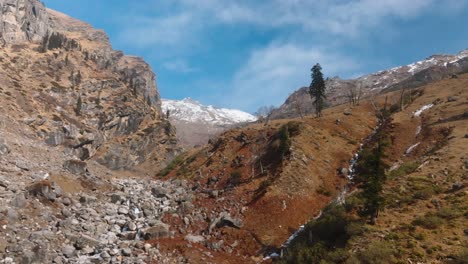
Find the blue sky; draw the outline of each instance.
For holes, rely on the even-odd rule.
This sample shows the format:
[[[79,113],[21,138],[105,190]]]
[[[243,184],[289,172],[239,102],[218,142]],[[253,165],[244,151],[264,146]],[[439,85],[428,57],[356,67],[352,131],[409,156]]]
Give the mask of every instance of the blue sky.
[[[176,99],[191,97],[205,104],[237,108],[251,112],[264,105],[280,105],[293,90],[310,83],[310,67],[317,62],[321,63],[325,76],[354,77],[423,59],[433,54],[454,53],[468,48],[468,0],[270,0],[142,0],[134,1],[112,0],[81,0],[77,1],[45,0],[46,6],[87,22],[107,32],[115,49],[122,50],[127,54],[142,56],[153,68],[157,75],[158,88],[163,98]]]

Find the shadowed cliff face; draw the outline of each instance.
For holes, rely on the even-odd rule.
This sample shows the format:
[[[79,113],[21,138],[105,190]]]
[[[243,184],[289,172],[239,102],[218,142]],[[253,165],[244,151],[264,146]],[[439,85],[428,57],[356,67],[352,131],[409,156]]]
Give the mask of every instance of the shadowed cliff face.
[[[69,153],[83,160],[94,159],[112,169],[128,168],[143,162],[149,154],[155,152],[158,163],[164,163],[167,158],[172,157],[177,148],[174,130],[169,122],[162,119],[161,108],[161,101],[156,84],[156,77],[151,68],[143,59],[131,56],[125,56],[122,52],[113,50],[106,34],[101,30],[94,29],[89,25],[60,13],[46,8],[37,0],[19,1],[1,0],[0,5],[2,23],[0,29],[4,52],[0,56],[2,65],[0,83],[6,96],[1,96],[2,104],[8,107],[9,114],[29,124],[46,143],[53,146],[64,145]]]

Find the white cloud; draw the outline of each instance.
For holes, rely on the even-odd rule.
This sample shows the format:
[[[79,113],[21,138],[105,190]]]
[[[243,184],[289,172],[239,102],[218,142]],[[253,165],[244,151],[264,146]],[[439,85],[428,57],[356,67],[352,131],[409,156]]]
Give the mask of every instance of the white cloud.
[[[198,71],[198,69],[189,65],[186,61],[180,59],[176,59],[176,60],[164,62],[162,66],[168,70],[177,72],[182,73],[190,73]]]
[[[239,0],[175,0],[168,2],[163,1],[153,8],[160,8],[165,11],[155,15],[136,13],[132,15],[138,18],[133,21],[124,20],[120,39],[130,45],[145,48],[150,48],[159,52],[158,56],[163,57],[167,62],[162,65],[167,69],[186,73],[194,71],[187,61],[176,59],[186,55],[195,55],[200,48],[216,52],[218,47],[210,47],[206,40],[214,38],[211,30],[215,27],[246,25],[261,30],[275,30],[269,44],[252,51],[245,61],[232,76],[227,76],[221,93],[215,96],[226,106],[233,106],[251,110],[260,105],[281,104],[290,92],[309,82],[309,69],[316,61],[321,63],[327,76],[347,74],[353,76],[362,69],[348,56],[333,49],[333,45],[341,48],[351,41],[365,43],[368,33],[390,42],[398,31],[391,28],[394,22],[412,20],[428,14],[444,16],[466,7],[468,0],[310,0],[279,0],[261,1]],[[150,0],[139,2],[146,9]]]
[[[257,106],[274,104],[278,105],[284,102],[289,93],[310,82],[310,68],[317,62],[321,63],[325,76],[333,76],[339,72],[350,72],[355,70],[359,67],[357,63],[348,57],[331,53],[325,49],[313,47],[303,47],[291,44],[276,44],[254,51],[246,63],[235,75],[232,81],[230,92],[220,95],[224,105],[246,109],[253,112]]]
[[[152,46],[173,47],[179,47],[188,43],[189,41],[194,39],[194,29],[198,28],[199,24],[196,24],[192,14],[188,13],[182,13],[171,16],[165,17],[157,17],[153,18],[149,17],[137,17],[133,19],[129,17],[125,19],[125,25],[119,35],[120,41],[143,48],[147,48]]]

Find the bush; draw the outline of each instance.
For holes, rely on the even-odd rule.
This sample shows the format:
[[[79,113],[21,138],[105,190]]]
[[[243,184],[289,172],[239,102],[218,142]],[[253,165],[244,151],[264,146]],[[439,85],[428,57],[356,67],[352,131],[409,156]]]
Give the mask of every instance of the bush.
[[[437,216],[433,215],[425,215],[427,216],[417,217],[412,223],[415,225],[420,226],[427,229],[435,229],[444,224],[444,220],[441,218]]]
[[[181,163],[183,162],[183,159],[184,155],[182,154],[178,156],[173,160],[162,170],[158,173],[158,177],[159,176],[163,177],[168,175],[173,169]]]
[[[420,165],[416,162],[412,162],[408,163],[405,163],[403,164],[398,168],[389,172],[388,175],[389,179],[393,179],[401,177],[409,174],[415,171],[419,166]]]
[[[378,263],[382,264],[393,263],[397,263],[397,260],[394,255],[397,253],[395,249],[394,250],[389,242],[382,241],[375,243],[371,244],[366,250],[358,254],[358,259],[364,264],[373,264]]]
[[[228,183],[235,186],[236,185],[238,185],[241,181],[242,175],[241,171],[237,170],[236,170],[232,172],[231,172],[230,176],[229,181]]]
[[[446,207],[445,208],[441,208],[437,213],[437,216],[442,218],[445,219],[449,220],[457,218],[463,216],[464,212],[464,210],[459,208],[453,207],[450,208]]]

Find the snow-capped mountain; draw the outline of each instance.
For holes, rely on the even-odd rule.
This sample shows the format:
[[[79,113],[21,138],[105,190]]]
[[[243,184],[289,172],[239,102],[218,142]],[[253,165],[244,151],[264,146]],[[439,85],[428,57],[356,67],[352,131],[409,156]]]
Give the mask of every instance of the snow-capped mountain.
[[[182,145],[191,146],[205,144],[209,139],[222,132],[237,125],[250,122],[257,121],[256,117],[248,113],[239,110],[231,109],[219,108],[212,106],[206,106],[190,98],[178,101],[174,100],[162,99],[162,109],[165,114],[169,110],[169,118],[171,122],[176,128],[179,141]]]
[[[406,65],[376,72],[353,79],[344,80],[338,77],[327,78],[326,82],[327,92],[327,100],[331,105],[343,103],[347,102],[350,89],[362,89],[364,96],[377,93],[384,91],[395,90],[405,88],[413,88],[424,85],[428,83],[446,78],[456,74],[468,72],[468,50],[464,50],[455,55],[434,55],[420,61]],[[296,117],[302,114],[309,114],[313,112],[312,101],[308,92],[308,87],[302,87],[291,95],[281,106],[273,111],[271,118],[275,119]],[[299,108],[301,113],[297,112]]]
[[[192,123],[217,125],[220,126],[226,126],[242,123],[256,121],[256,117],[248,113],[239,110],[222,108],[218,108],[210,105],[208,106],[202,104],[190,98],[187,98],[179,101],[175,100],[162,99],[162,107],[164,114],[169,110],[170,119]]]

